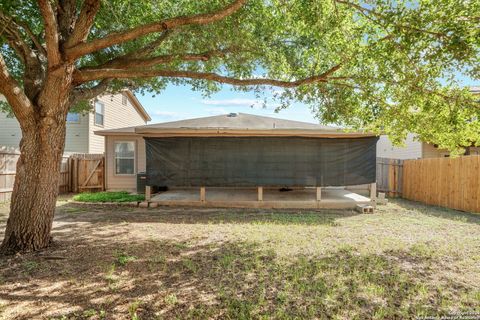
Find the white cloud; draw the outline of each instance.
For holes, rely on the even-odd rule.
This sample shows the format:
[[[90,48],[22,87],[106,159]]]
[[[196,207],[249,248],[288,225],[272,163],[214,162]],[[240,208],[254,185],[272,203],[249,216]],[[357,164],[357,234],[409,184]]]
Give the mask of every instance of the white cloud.
[[[264,102],[253,99],[247,99],[236,98],[232,99],[212,100],[202,100],[202,104],[209,105],[219,106],[230,107],[246,107],[261,108],[263,107],[263,103]]]

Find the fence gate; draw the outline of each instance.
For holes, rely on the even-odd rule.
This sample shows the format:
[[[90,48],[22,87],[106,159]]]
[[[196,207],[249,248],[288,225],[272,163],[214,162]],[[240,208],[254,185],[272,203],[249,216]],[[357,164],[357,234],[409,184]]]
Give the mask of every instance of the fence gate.
[[[104,168],[105,160],[103,154],[98,155],[94,154],[82,154],[78,155],[72,155],[70,159],[72,176],[72,192],[84,192],[103,191],[105,186],[104,181]]]
[[[382,158],[377,158],[377,189],[379,192],[383,192],[389,197],[399,197],[402,195],[403,175],[403,160],[396,159]]]

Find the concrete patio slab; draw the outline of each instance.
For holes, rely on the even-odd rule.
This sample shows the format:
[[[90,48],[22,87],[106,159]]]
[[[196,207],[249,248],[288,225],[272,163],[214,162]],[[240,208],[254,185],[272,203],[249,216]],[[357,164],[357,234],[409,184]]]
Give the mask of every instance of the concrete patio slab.
[[[153,195],[150,201],[169,206],[189,206],[224,207],[265,208],[331,208],[346,209],[355,208],[357,204],[372,204],[371,199],[353,192],[340,188],[321,188],[321,200],[317,201],[317,192],[316,188],[297,188],[290,191],[281,191],[277,188],[263,188],[263,200],[258,202],[258,192],[256,188],[222,188],[212,187],[205,190],[205,201],[201,201],[200,194],[200,188],[176,188]]]

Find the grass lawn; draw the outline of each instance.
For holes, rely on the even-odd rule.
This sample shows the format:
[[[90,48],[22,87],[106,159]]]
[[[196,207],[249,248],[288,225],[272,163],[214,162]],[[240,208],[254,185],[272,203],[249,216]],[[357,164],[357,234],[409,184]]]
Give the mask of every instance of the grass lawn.
[[[452,312],[480,312],[480,216],[400,201],[379,207],[373,215],[361,215],[351,211],[302,211],[165,208],[148,209],[96,206],[59,202],[53,229],[54,243],[50,249],[40,253],[0,258],[0,319],[130,319],[405,319],[423,315],[446,315]],[[3,232],[8,206],[0,207],[0,225]]]
[[[73,197],[74,201],[87,202],[129,202],[142,201],[145,199],[144,195],[133,194],[123,191],[118,192],[108,192],[86,193],[81,193]]]

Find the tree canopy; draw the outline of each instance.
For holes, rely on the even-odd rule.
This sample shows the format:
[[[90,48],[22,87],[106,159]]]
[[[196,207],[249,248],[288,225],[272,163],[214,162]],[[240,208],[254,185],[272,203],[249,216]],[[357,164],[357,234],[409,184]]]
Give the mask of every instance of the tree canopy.
[[[168,0],[164,1],[142,0],[83,0],[40,0],[36,2],[21,0],[5,0],[0,3],[1,56],[10,75],[25,90],[28,99],[34,101],[46,75],[60,60],[75,61],[70,98],[72,108],[105,91],[115,91],[125,87],[144,92],[160,93],[168,83],[189,85],[207,94],[217,91],[224,84],[232,85],[235,90],[253,90],[260,96],[271,96],[283,108],[296,101],[309,104],[322,122],[388,134],[394,142],[399,142],[411,131],[422,139],[458,153],[464,147],[480,142],[480,104],[474,96],[456,80],[460,75],[476,80],[480,78],[480,1],[436,0],[403,1],[393,0],[267,0]]]

